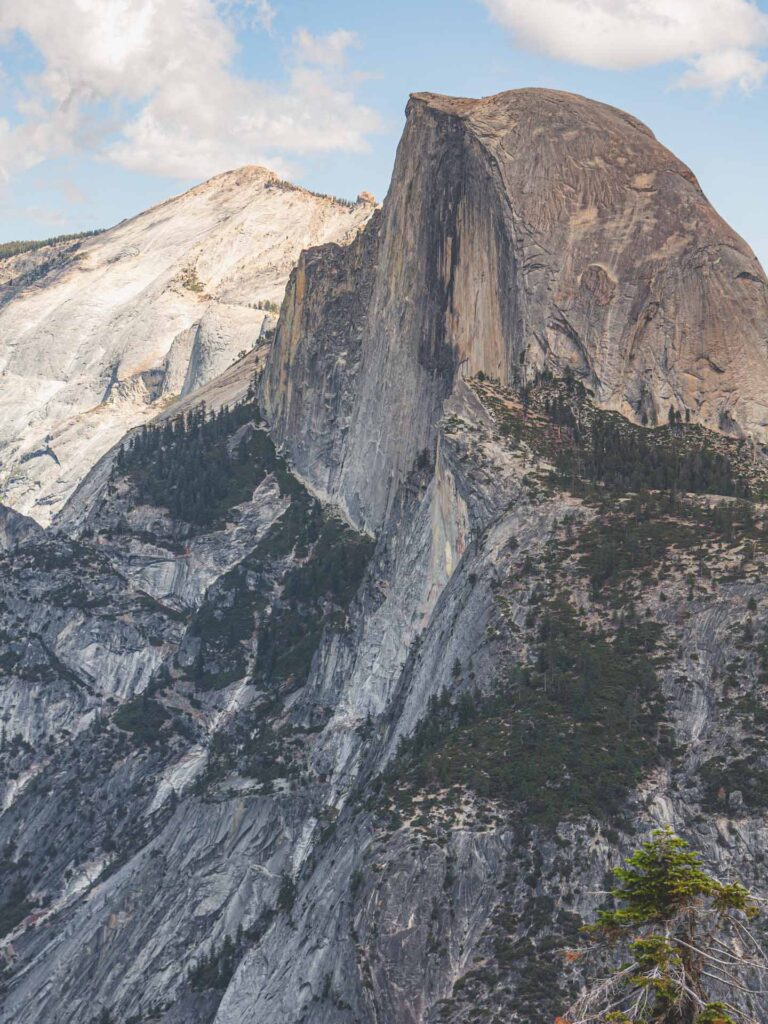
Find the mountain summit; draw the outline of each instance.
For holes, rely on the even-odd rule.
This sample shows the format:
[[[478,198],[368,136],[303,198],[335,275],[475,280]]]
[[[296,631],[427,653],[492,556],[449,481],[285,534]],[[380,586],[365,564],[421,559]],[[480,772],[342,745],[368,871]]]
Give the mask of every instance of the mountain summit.
[[[222,372],[244,350],[251,350],[281,302],[287,278],[303,248],[323,242],[349,240],[369,217],[375,205],[367,200],[354,204],[315,194],[284,181],[262,167],[248,166],[216,177],[105,232],[81,241],[59,243],[0,261],[0,496],[14,507],[46,524],[95,462],[132,427],[148,420],[177,396],[187,394]]]
[[[457,378],[482,372],[507,385],[542,371],[571,372],[591,390],[598,404],[646,425],[666,422],[671,411],[721,431],[765,437],[768,418],[768,284],[755,256],[710,206],[691,171],[655,139],[652,131],[623,111],[567,93],[525,88],[474,101],[422,93],[411,96],[391,187],[380,216],[345,254],[306,253],[296,273],[265,385],[265,404],[281,437],[291,445],[300,467],[367,522],[377,524],[418,451],[433,446],[435,421]],[[341,294],[355,321],[338,325],[333,307]],[[318,450],[309,453],[308,429],[320,438]],[[314,372],[319,359],[328,372]]]

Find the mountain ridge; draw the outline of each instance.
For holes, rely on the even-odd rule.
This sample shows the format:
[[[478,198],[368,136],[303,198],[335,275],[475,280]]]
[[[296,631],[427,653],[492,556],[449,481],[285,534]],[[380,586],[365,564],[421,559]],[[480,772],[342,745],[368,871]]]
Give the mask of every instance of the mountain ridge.
[[[301,249],[309,243],[352,236],[373,211],[372,202],[343,203],[280,180],[273,172],[259,167],[247,167],[220,175],[95,236],[0,261],[0,487],[5,501],[47,523],[96,460],[130,428],[149,419],[172,398],[189,393],[221,372],[272,326],[288,275]]]

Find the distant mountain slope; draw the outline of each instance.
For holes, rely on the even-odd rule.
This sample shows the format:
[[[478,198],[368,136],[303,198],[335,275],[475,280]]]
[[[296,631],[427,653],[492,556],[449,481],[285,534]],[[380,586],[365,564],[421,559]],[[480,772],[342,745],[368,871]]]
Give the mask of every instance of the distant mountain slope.
[[[253,307],[280,304],[289,273],[303,248],[324,242],[349,240],[369,217],[374,205],[367,200],[351,205],[289,185],[261,167],[247,167],[219,176],[95,237],[61,242],[0,260],[0,493],[6,503],[46,524],[97,460],[131,427],[152,418],[170,398],[190,392],[223,371],[241,351],[251,349],[272,313]]]

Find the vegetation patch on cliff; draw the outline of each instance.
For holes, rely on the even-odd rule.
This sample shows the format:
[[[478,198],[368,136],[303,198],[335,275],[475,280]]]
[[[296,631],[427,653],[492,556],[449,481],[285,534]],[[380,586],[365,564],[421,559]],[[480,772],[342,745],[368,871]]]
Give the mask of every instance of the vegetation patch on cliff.
[[[196,527],[210,529],[226,522],[235,506],[250,499],[254,489],[279,464],[274,446],[266,431],[260,427],[261,417],[254,402],[248,400],[231,408],[226,407],[210,415],[203,406],[163,424],[151,424],[144,427],[119,451],[112,474],[113,485],[120,476],[128,476],[135,489],[137,502],[167,509],[173,517]]]
[[[508,389],[481,374],[470,384],[495,420],[500,437],[516,447],[523,444],[554,467],[549,476],[552,484],[586,496],[596,487],[616,494],[650,490],[758,499],[768,494],[768,467],[763,456],[751,442],[717,434],[697,424],[687,422],[682,414],[670,414],[668,424],[650,427],[634,424],[618,413],[597,408],[585,386],[572,376],[556,378],[546,371],[527,384]]]
[[[41,240],[22,240],[0,243],[0,260],[25,253],[34,251],[48,246],[85,239],[103,233],[104,228],[72,234],[65,234]]]
[[[348,608],[360,584],[373,548],[372,541],[326,510],[283,468],[276,473],[283,494],[291,496],[291,505],[252,552],[240,564],[219,580],[194,618],[189,635],[199,637],[203,645],[193,674],[202,689],[216,689],[248,676],[261,687],[274,691],[299,686],[306,680],[324,628],[345,628]]]
[[[429,712],[410,738],[402,743],[396,762],[388,773],[388,782],[403,813],[413,813],[413,797],[417,792],[465,786],[481,797],[524,809],[527,820],[551,826],[566,817],[588,815],[609,820],[619,812],[628,789],[636,784],[657,758],[659,746],[666,743],[662,729],[663,703],[656,674],[649,656],[658,638],[659,627],[649,622],[622,622],[614,636],[586,628],[571,605],[559,596],[544,607],[537,635],[534,662],[510,669],[507,679],[488,694],[466,694],[455,701],[448,691],[432,701]]]

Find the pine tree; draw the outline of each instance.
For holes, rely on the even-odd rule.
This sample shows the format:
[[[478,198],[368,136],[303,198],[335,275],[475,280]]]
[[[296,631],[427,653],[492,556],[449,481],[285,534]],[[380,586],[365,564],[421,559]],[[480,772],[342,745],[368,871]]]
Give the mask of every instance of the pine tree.
[[[722,883],[704,871],[698,854],[669,829],[656,831],[615,873],[619,885],[612,893],[616,906],[598,912],[597,921],[586,929],[591,941],[589,949],[570,952],[572,961],[592,953],[603,954],[620,949],[629,957],[609,975],[592,985],[558,1021],[562,1024],[720,1024],[758,1024],[758,1019],[743,1007],[744,999],[759,994],[745,983],[744,976],[768,970],[768,961],[749,924],[757,913],[757,903],[740,883]]]

